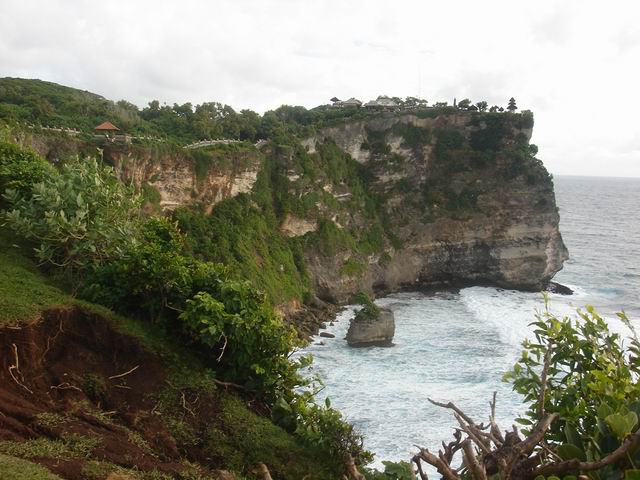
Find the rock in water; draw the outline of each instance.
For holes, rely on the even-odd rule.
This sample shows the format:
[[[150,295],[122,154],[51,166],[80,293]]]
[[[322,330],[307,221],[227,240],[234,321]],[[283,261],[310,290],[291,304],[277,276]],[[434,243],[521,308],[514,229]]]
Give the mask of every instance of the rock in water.
[[[395,322],[393,312],[388,309],[381,308],[378,315],[374,317],[366,316],[357,314],[351,321],[346,337],[348,344],[353,347],[365,347],[374,346],[389,347],[393,345],[392,341],[395,333]]]
[[[557,282],[551,281],[547,286],[546,290],[551,293],[554,293],[562,295],[571,295],[575,292],[570,288]]]
[[[320,332],[319,336],[321,337],[328,338],[335,338],[335,335],[328,332],[322,331],[324,332]]]

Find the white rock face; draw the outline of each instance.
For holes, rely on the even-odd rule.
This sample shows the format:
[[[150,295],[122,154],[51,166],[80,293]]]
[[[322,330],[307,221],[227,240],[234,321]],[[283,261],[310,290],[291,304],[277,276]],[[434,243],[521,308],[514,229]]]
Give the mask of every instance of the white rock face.
[[[132,155],[131,153],[107,152],[116,172],[122,180],[133,183],[139,188],[145,184],[156,188],[160,196],[160,205],[163,210],[171,210],[191,203],[198,202],[204,204],[206,212],[210,212],[214,205],[225,199],[249,192],[255,183],[260,166],[260,159],[256,152],[249,150],[246,152],[230,155],[229,161],[222,165],[217,165],[214,161],[206,173],[198,176],[193,161],[178,154],[166,154],[157,159],[153,159],[147,154]]]
[[[279,230],[288,237],[295,237],[304,235],[307,233],[312,232],[317,230],[317,222],[314,220],[309,220],[296,217],[290,214],[287,214]]]

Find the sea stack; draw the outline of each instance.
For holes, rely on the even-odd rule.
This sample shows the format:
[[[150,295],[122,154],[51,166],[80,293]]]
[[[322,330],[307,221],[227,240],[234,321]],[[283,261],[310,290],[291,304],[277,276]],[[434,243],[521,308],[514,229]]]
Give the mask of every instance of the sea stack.
[[[365,309],[359,311],[351,321],[346,337],[349,346],[354,347],[368,347],[373,346],[388,347],[393,346],[393,339],[395,331],[395,322],[393,313],[391,310],[379,307],[374,315],[370,315],[363,313]]]

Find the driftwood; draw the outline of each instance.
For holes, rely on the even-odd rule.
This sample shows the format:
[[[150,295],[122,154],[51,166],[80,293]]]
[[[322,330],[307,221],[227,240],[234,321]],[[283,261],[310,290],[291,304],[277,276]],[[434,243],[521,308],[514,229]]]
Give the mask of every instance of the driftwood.
[[[442,446],[437,455],[426,449],[418,447],[420,451],[411,458],[421,480],[429,480],[422,463],[433,465],[444,480],[460,480],[465,477],[474,480],[485,480],[498,473],[502,480],[531,480],[540,475],[547,476],[554,475],[561,476],[571,473],[592,471],[625,459],[629,453],[640,447],[640,431],[629,435],[618,449],[596,462],[585,462],[577,459],[562,461],[544,442],[545,434],[551,425],[558,417],[557,413],[546,414],[543,407],[538,410],[540,418],[527,437],[523,439],[515,427],[503,435],[495,420],[496,396],[494,392],[490,407],[489,425],[477,424],[452,402],[444,403],[428,400],[433,404],[453,411],[460,428],[455,429],[453,442],[448,443],[442,442]],[[451,465],[457,452],[461,452],[462,464],[458,468]],[[546,376],[549,353],[545,359],[543,376]],[[544,402],[545,388],[540,391],[540,400]]]

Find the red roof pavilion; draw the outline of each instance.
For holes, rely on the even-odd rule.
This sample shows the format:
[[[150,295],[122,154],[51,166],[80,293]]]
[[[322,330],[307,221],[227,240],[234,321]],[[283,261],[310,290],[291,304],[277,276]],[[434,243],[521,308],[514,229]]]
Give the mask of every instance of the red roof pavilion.
[[[121,130],[110,122],[106,121],[95,127],[94,131],[110,132],[114,132],[119,131]]]

